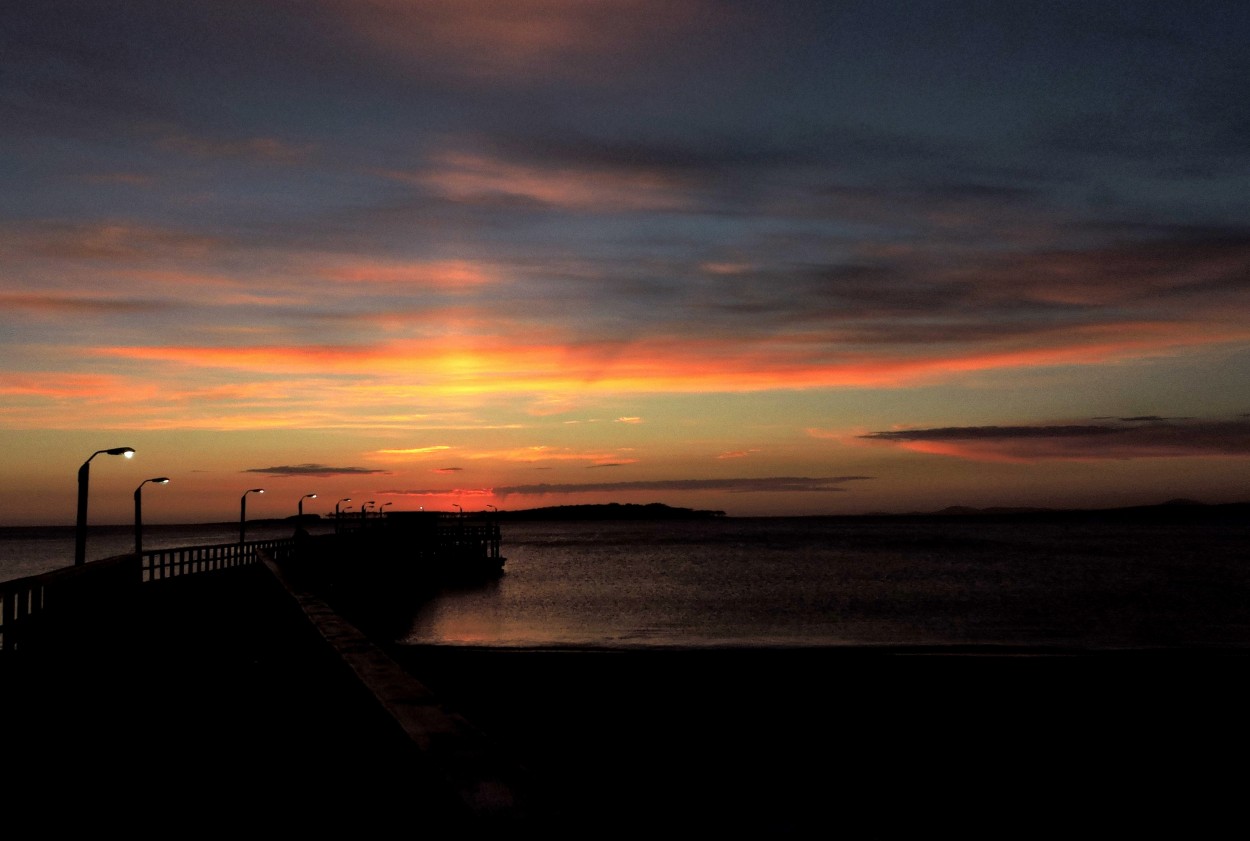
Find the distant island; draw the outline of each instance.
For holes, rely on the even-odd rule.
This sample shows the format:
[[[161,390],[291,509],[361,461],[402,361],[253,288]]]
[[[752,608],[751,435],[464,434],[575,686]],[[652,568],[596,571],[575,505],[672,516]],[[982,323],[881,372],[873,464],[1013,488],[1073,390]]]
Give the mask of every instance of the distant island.
[[[956,519],[1050,521],[1091,521],[1190,522],[1239,520],[1244,521],[1250,519],[1250,503],[1243,502],[1235,503],[1208,504],[1188,499],[1174,499],[1159,504],[1105,508],[1074,509],[1037,507],[997,507],[977,508],[965,506],[951,506],[937,511],[902,513],[875,513],[845,516],[862,519]]]
[[[799,515],[848,519],[933,520],[950,519],[1003,520],[1150,520],[1172,522],[1250,518],[1250,503],[1207,504],[1189,499],[1174,499],[1160,504],[1109,508],[1063,508],[998,506],[981,508],[953,505],[938,510],[903,512],[872,512],[853,514]],[[487,516],[502,521],[682,521],[727,518],[726,511],[678,507],[656,502],[645,504],[611,502],[613,503],[546,506],[529,509],[465,512],[465,516],[480,517]],[[272,520],[258,519],[252,525],[299,522],[298,516]],[[322,518],[315,514],[304,514],[303,522],[310,525],[334,517]]]

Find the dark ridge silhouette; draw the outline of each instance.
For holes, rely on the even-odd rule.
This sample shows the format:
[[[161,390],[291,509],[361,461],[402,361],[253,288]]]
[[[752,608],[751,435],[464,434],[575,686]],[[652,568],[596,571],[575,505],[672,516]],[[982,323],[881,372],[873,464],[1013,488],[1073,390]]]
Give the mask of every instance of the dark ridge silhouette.
[[[1092,509],[1005,507],[976,508],[964,506],[952,506],[933,512],[916,512],[901,514],[879,513],[847,516],[851,519],[934,520],[942,519],[1003,520],[1027,522],[1101,522],[1188,523],[1246,521],[1250,516],[1250,503],[1207,504],[1187,499],[1175,499],[1161,504]]]

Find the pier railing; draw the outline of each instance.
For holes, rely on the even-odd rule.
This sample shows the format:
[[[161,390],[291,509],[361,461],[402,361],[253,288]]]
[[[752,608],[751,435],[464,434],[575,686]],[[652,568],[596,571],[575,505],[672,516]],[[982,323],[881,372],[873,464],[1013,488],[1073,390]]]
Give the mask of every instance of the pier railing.
[[[296,542],[294,537],[234,543],[147,550],[140,554],[131,553],[58,569],[32,576],[0,582],[0,653],[20,650],[38,634],[43,634],[62,617],[73,617],[80,622],[88,615],[107,615],[109,607],[121,604],[124,595],[137,585],[251,564],[258,561],[258,552],[265,552],[274,560],[285,560],[293,554]]]
[[[360,521],[355,529],[336,523],[336,534],[312,537],[303,532],[288,538],[146,550],[59,569],[29,577],[0,582],[0,654],[35,645],[68,627],[91,628],[95,622],[106,627],[138,586],[254,564],[261,552],[280,564],[296,557],[313,579],[341,584],[351,581],[364,590],[442,581],[476,580],[500,573],[502,566],[499,525],[494,519],[419,512],[395,512],[379,523]]]
[[[254,563],[258,560],[257,552],[263,551],[276,561],[286,560],[294,551],[295,538],[283,538],[237,543],[204,545],[150,550],[144,551],[140,558],[142,582],[156,581],[189,574],[214,571]]]

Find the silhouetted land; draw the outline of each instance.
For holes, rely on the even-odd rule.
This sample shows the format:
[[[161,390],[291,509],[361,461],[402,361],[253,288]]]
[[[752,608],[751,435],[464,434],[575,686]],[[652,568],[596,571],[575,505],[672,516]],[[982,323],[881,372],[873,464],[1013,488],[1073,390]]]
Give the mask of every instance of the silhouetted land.
[[[951,506],[940,510],[924,512],[817,515],[835,519],[862,521],[900,521],[970,519],[989,521],[1052,522],[1134,522],[1174,523],[1245,520],[1250,517],[1250,503],[1205,504],[1188,500],[1175,500],[1156,505],[1087,509],[1000,507],[977,508],[962,506]],[[505,511],[499,511],[496,516],[502,521],[671,520],[701,520],[725,517],[727,512],[670,506],[662,503],[637,504],[616,502],[604,504],[565,505]]]
[[[888,520],[944,520],[967,519],[1006,522],[1096,522],[1117,523],[1140,522],[1167,523],[1185,523],[1246,521],[1250,516],[1250,503],[1204,504],[1187,500],[1176,500],[1155,505],[1086,509],[996,507],[978,508],[955,506],[932,512],[863,514],[851,516],[855,519]]]

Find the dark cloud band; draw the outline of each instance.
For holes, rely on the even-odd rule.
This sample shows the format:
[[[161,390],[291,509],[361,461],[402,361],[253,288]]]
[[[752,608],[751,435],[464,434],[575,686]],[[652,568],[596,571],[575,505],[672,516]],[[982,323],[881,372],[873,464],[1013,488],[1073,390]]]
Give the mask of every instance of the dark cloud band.
[[[1044,425],[951,427],[882,431],[859,436],[864,439],[914,445],[949,445],[948,454],[975,457],[979,454],[997,454],[1023,458],[1117,458],[1217,455],[1250,456],[1250,420],[1243,418],[1225,421],[1168,419],[1161,416],[1145,415],[1119,419],[1115,422],[1086,425]]]
[[[279,476],[316,476],[320,477],[387,474],[389,471],[359,467],[334,467],[317,464],[304,464],[302,465],[289,465],[247,469],[243,472],[265,474]]]
[[[845,491],[844,483],[873,478],[866,476],[812,477],[778,477],[715,479],[694,479],[605,483],[537,484],[497,487],[493,490],[498,496],[648,491],[709,491],[735,493],[778,492],[830,492]]]

